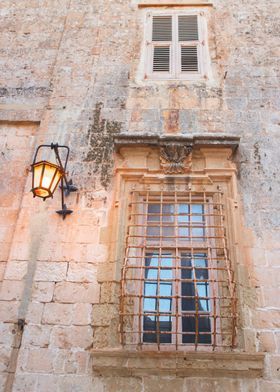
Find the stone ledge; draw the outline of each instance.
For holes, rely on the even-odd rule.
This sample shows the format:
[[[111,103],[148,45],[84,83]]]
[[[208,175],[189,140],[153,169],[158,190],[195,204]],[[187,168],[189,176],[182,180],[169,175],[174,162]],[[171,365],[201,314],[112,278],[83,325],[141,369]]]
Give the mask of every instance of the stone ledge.
[[[122,147],[129,146],[161,146],[169,144],[184,145],[188,145],[194,147],[214,147],[231,148],[233,152],[238,148],[240,140],[240,136],[232,136],[221,134],[196,135],[192,136],[173,136],[166,135],[162,136],[156,135],[134,134],[119,134],[114,137],[114,142],[116,150]]]
[[[255,353],[251,354],[231,352],[226,353],[216,352],[174,352],[128,351],[119,349],[115,350],[111,350],[92,350],[93,370],[97,375],[106,376],[112,376],[116,375],[125,377],[126,376],[163,375],[172,375],[182,377],[238,377],[251,378],[262,377],[264,365],[264,353]]]
[[[213,3],[209,1],[191,0],[187,1],[177,0],[169,1],[171,0],[161,0],[161,2],[156,2],[149,0],[146,1],[144,0],[136,2],[139,8],[143,8],[162,7],[212,7]]]

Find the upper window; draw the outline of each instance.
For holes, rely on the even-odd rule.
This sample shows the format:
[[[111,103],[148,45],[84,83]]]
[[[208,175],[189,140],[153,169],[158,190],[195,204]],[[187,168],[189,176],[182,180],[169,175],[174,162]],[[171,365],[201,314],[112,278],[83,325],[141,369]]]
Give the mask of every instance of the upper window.
[[[204,23],[203,16],[198,13],[177,13],[175,14],[148,14],[146,77],[156,79],[196,79],[206,76],[207,64],[206,33]]]

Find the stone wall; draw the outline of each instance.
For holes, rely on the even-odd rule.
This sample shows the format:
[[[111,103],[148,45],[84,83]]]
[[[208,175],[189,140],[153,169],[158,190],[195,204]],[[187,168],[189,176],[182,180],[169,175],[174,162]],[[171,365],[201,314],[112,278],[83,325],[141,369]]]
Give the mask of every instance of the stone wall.
[[[177,390],[210,391],[277,392],[280,388],[280,305],[279,301],[280,257],[278,152],[280,95],[279,90],[279,1],[233,0],[213,0],[213,6],[202,8],[207,16],[212,79],[201,82],[154,82],[142,80],[140,76],[142,57],[145,8],[138,8],[138,0],[32,0],[22,1],[2,0],[0,4],[1,27],[0,100],[1,183],[0,188],[1,240],[0,343],[0,390],[7,392],[81,391],[108,392]],[[256,352],[266,352],[264,378],[189,377],[151,374],[127,377],[102,377],[93,372],[90,351],[97,348],[119,347],[119,343],[112,331],[118,328],[118,280],[114,268],[113,250],[116,246],[111,228],[117,184],[114,175],[113,137],[122,134],[193,135],[223,134],[242,137],[239,148],[234,158],[239,171],[239,190],[244,220],[244,251],[247,262],[244,272],[250,306],[244,308],[248,321],[244,334]],[[80,190],[68,197],[67,204],[75,212],[64,221],[54,211],[59,208],[59,194],[44,203],[31,197],[28,169],[36,145],[58,141],[71,147],[69,173]],[[189,1],[159,1],[153,3],[185,3]],[[25,320],[24,326],[17,320]]]

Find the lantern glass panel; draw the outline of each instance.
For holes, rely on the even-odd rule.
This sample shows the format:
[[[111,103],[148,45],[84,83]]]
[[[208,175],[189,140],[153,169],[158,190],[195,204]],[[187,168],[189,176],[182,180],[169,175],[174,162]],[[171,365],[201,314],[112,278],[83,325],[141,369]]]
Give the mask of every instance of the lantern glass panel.
[[[33,188],[37,188],[40,187],[40,184],[42,172],[44,164],[42,163],[43,164],[35,165],[33,167]]]
[[[47,164],[45,164],[45,168],[42,179],[42,184],[40,185],[44,188],[50,189],[52,183],[53,177],[54,177],[56,172],[57,172],[57,168],[51,165]]]
[[[63,174],[63,170],[58,166],[54,164],[44,161],[37,163],[33,165],[33,194],[39,197],[46,198],[51,197],[57,186]]]
[[[62,175],[61,171],[58,170],[55,175],[53,182],[50,189],[50,192],[53,193],[56,188],[56,185],[57,187],[59,181],[60,181]]]

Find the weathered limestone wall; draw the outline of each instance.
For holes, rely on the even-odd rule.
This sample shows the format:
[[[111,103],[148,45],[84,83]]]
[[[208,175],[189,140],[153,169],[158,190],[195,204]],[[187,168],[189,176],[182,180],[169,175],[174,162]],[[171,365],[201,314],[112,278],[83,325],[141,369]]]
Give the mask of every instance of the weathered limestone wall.
[[[36,0],[20,1],[2,0],[0,4],[1,28],[0,93],[1,187],[1,234],[0,349],[1,391],[80,391],[109,392],[174,390],[179,391],[212,391],[275,392],[280,390],[280,322],[279,283],[280,279],[279,182],[279,110],[280,104],[279,81],[279,0],[260,1],[252,0],[213,0],[214,6],[205,8],[208,22],[210,55],[213,79],[205,82],[145,82],[140,77],[145,9],[138,9],[136,0],[76,0]],[[239,168],[239,189],[243,204],[246,252],[243,279],[239,282],[248,288],[248,302],[243,310],[246,323],[245,336],[256,351],[267,352],[263,379],[253,380],[148,376],[142,377],[93,377],[90,355],[91,348],[119,347],[116,333],[118,322],[118,283],[112,283],[116,278],[110,251],[114,245],[110,231],[115,185],[111,178],[113,163],[113,136],[119,133],[175,135],[222,133],[241,136],[241,143],[235,160]],[[59,141],[71,147],[69,173],[80,190],[67,199],[67,204],[75,212],[64,221],[53,212],[59,208],[59,195],[43,203],[29,193],[31,183],[26,171],[36,144]],[[27,320],[23,332],[17,326],[18,318]]]

